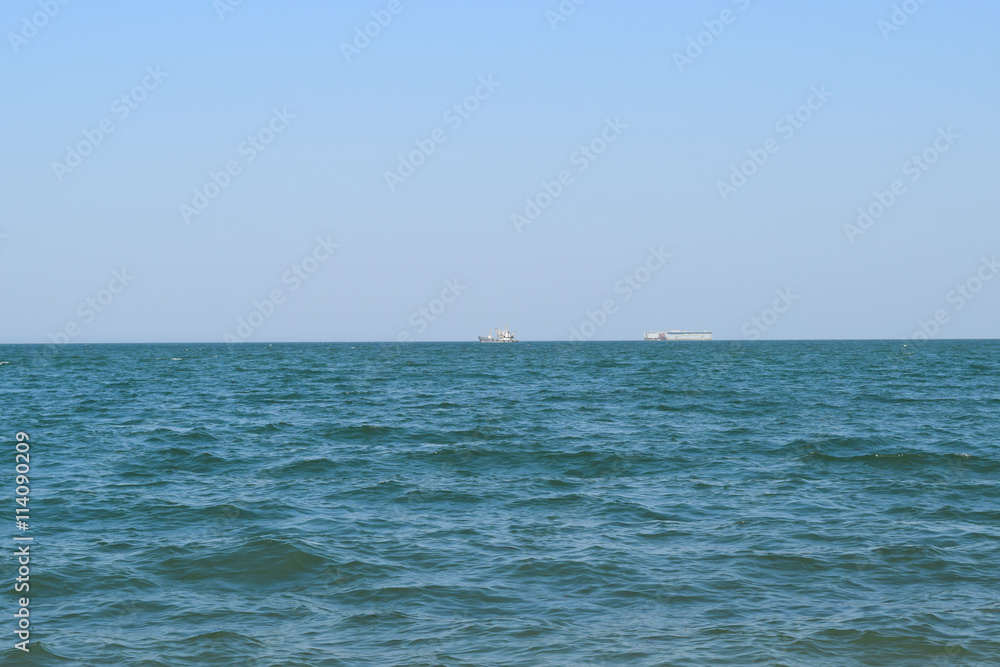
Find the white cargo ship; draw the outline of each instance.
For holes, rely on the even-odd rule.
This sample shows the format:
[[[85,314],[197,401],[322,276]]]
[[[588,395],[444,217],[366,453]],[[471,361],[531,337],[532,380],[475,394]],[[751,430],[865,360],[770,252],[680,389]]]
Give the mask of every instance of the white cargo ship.
[[[712,340],[712,333],[709,331],[678,331],[677,330],[662,332],[648,332],[644,333],[644,341],[707,341]]]
[[[493,332],[486,336],[479,336],[479,342],[484,343],[513,343],[518,342],[515,336],[516,332],[511,332],[506,324],[505,327],[502,331],[498,328],[494,330],[496,334],[494,337]]]

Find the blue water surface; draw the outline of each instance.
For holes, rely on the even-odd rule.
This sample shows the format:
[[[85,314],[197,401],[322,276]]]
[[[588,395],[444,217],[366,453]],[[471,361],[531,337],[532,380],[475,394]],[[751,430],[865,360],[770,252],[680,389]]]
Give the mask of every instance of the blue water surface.
[[[0,395],[10,521],[0,572],[14,582],[14,534],[32,535],[30,655],[14,649],[16,593],[7,595],[1,664],[74,665],[823,665],[998,665],[1000,654],[1000,343],[994,341],[705,343],[328,344],[0,346]],[[14,434],[22,429],[31,436],[31,529],[19,534],[14,525]]]

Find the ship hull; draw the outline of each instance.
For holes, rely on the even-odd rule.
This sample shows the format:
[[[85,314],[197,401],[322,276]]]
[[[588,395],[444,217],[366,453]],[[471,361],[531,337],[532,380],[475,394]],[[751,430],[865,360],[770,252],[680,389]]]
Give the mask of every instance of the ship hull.
[[[644,335],[644,341],[670,341],[674,342],[691,341],[708,341],[712,340],[712,333],[707,331],[668,331],[666,332],[646,332]]]

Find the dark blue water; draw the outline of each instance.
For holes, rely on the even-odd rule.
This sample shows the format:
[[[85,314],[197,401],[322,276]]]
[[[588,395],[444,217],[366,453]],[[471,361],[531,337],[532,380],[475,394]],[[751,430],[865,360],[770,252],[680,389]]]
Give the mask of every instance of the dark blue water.
[[[0,659],[4,665],[1000,665],[1000,343],[939,341],[917,347],[898,342],[475,344],[4,346],[0,353],[0,389],[9,528],[0,574],[14,581],[14,432],[31,435],[31,655],[15,650],[14,592],[3,598]]]

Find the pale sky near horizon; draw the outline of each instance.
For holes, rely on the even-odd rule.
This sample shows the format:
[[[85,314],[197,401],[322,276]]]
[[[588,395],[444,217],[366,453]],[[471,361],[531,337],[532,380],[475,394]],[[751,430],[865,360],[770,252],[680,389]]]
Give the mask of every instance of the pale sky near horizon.
[[[186,0],[170,3],[91,3],[54,0],[8,0],[0,10],[4,140],[0,169],[0,342],[313,341],[470,340],[508,322],[523,340],[641,339],[644,330],[709,329],[720,339],[910,338],[922,330],[939,339],[1000,337],[1000,235],[996,181],[1000,6],[986,1],[848,0],[839,3],[745,0],[683,3],[546,0],[499,3],[384,0],[346,3]]]

